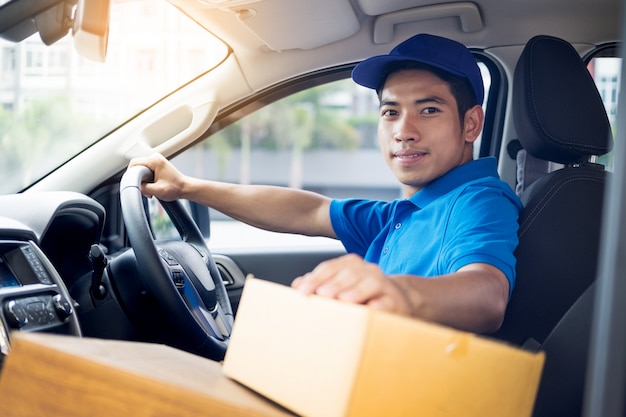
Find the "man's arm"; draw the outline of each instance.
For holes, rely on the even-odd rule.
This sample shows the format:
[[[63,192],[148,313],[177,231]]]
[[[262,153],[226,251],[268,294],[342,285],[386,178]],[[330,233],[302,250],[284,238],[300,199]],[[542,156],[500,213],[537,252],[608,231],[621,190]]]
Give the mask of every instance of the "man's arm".
[[[409,275],[399,275],[385,276],[378,266],[367,262],[355,255],[348,255],[322,263],[311,272],[293,281],[293,287],[307,294],[315,294],[353,303],[364,304],[382,310],[407,316],[420,318],[459,329],[479,333],[493,332],[501,326],[508,299],[508,281],[501,271],[490,265],[478,263],[468,265],[454,273],[436,277],[427,278]]]
[[[252,185],[243,185],[204,180],[184,175],[159,153],[148,157],[133,159],[128,166],[143,165],[154,171],[154,183],[142,183],[142,193],[150,197],[154,196],[166,201],[184,198],[213,208],[229,216],[254,226],[268,230],[279,232],[297,233],[305,235],[335,237],[330,221],[329,212],[330,199],[315,193],[283,187]]]

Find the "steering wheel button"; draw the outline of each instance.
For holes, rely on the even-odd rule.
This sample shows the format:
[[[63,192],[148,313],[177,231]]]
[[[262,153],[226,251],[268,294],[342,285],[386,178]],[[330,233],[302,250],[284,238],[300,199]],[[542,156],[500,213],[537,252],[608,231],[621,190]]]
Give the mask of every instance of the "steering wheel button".
[[[172,278],[174,283],[177,288],[184,288],[185,283],[184,280],[184,276],[182,272],[178,271],[172,271]]]
[[[178,261],[171,255],[166,251],[162,249],[159,250],[159,255],[165,260],[168,265],[173,266],[179,265]]]

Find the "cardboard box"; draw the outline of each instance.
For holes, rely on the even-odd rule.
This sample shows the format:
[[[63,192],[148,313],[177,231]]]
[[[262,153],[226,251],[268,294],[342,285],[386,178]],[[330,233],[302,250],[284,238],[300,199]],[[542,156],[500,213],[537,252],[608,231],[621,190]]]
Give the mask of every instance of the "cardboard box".
[[[7,417],[213,417],[289,417],[294,415],[225,376],[219,363],[163,345],[95,339],[35,333],[14,333],[11,350],[4,363],[0,377],[0,416]]]
[[[472,334],[422,321],[376,311],[363,306],[345,303],[317,296],[305,296],[290,288],[251,277],[247,279],[223,367],[225,374],[289,409],[306,417],[428,416],[483,417],[525,417],[531,414],[544,361],[544,353],[532,353]]]

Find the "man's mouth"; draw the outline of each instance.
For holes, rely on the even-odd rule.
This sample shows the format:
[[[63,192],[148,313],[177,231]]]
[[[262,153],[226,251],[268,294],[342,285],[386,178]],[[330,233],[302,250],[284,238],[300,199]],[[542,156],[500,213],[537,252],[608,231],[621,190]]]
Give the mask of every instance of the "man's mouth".
[[[414,151],[400,151],[402,152],[397,152],[393,154],[394,158],[400,160],[413,160],[418,159],[423,157],[428,154],[426,152]]]

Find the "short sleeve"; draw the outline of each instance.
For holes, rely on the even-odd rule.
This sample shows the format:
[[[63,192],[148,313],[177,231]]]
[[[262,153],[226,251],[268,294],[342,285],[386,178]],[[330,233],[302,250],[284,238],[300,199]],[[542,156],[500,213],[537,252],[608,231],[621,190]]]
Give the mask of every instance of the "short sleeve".
[[[385,226],[390,213],[393,209],[393,203],[359,199],[346,199],[342,200],[332,200],[330,206],[330,217],[332,226],[337,238],[341,241],[348,253],[355,253],[361,256],[365,256],[371,244]]]
[[[515,270],[516,260],[514,253],[518,243],[517,233],[518,229],[518,218],[521,205],[513,192],[503,186],[493,187],[485,187],[475,184],[464,189],[457,199],[450,213],[450,217],[445,236],[441,259],[447,272],[454,272],[466,265],[473,263],[484,263],[492,265],[502,271],[509,281],[511,291],[515,282]]]

